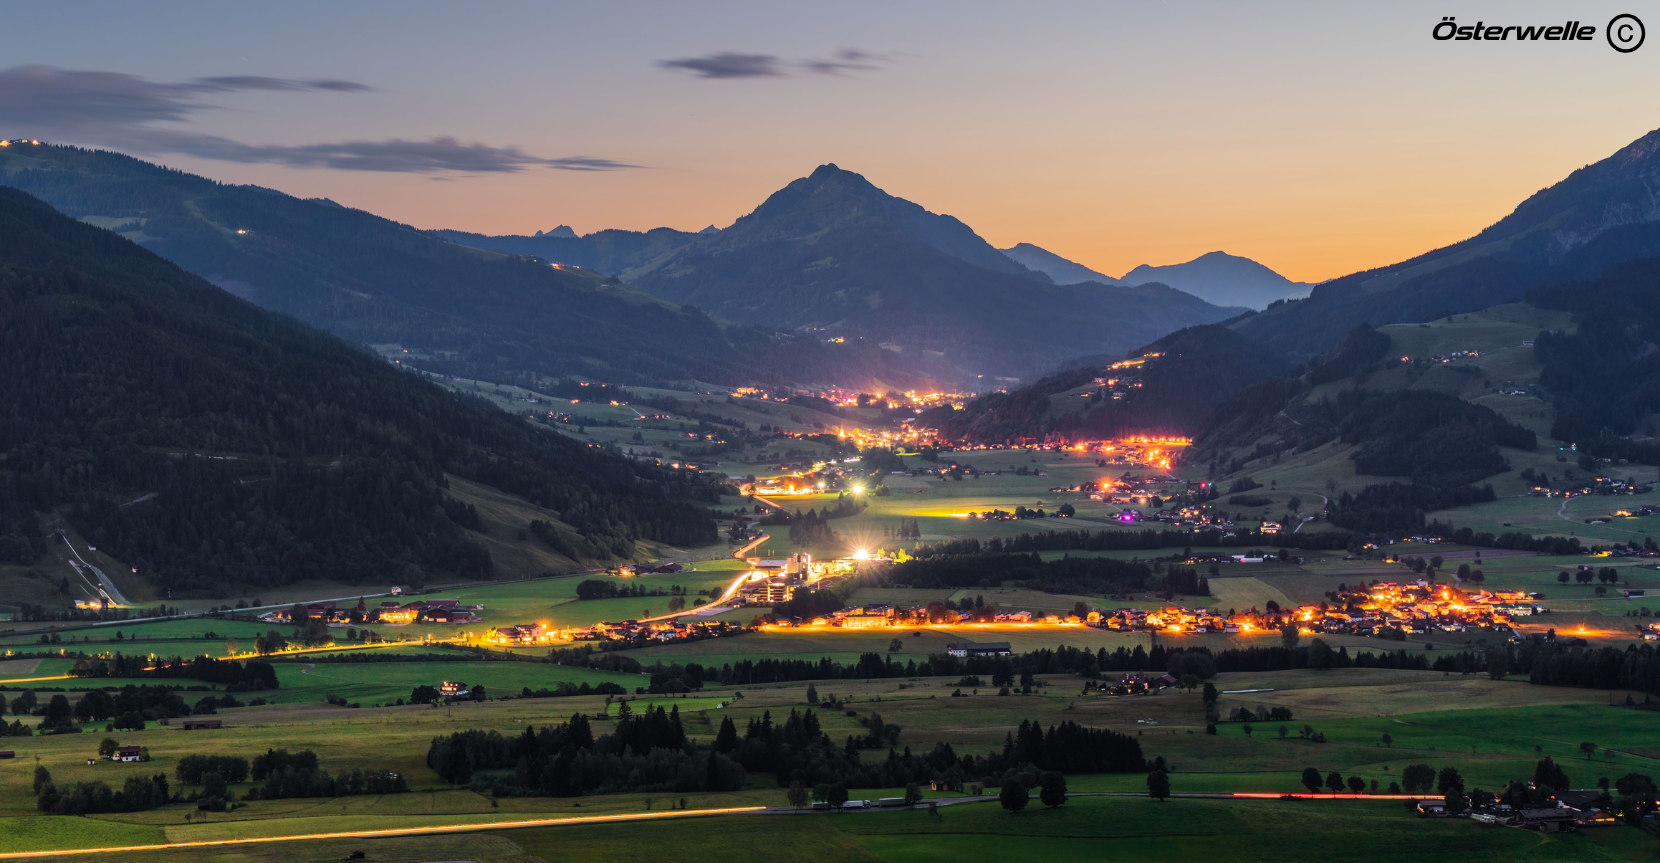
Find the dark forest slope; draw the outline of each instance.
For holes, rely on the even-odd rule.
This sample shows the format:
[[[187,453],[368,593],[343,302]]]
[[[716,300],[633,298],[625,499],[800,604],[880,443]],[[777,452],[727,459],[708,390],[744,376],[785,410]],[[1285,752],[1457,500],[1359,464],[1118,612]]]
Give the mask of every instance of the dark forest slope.
[[[1142,365],[1115,371],[1106,363],[1059,372],[1012,392],[983,395],[955,411],[948,405],[923,413],[918,422],[939,430],[942,438],[979,443],[999,443],[1055,437],[1067,440],[1099,440],[1129,434],[1191,435],[1216,405],[1246,387],[1289,370],[1291,364],[1272,350],[1219,325],[1202,325],[1181,330],[1129,353],[1130,358],[1147,358]],[[1119,381],[1118,385],[1102,386],[1092,383],[1099,377]],[[1073,397],[1057,401],[1058,395],[1070,392]]]
[[[716,488],[703,478],[641,466],[529,427],[505,413],[466,402],[323,333],[240,300],[107,230],[76,222],[17,190],[0,188],[0,417],[0,561],[27,564],[44,554],[50,519],[61,516],[103,550],[137,567],[161,587],[223,595],[236,586],[263,586],[309,579],[399,581],[488,576],[493,562],[462,526],[476,520],[446,496],[446,472],[513,492],[552,510],[583,535],[564,534],[568,552],[595,557],[632,554],[636,538],[691,545],[716,538],[708,512],[680,500],[716,500]]]

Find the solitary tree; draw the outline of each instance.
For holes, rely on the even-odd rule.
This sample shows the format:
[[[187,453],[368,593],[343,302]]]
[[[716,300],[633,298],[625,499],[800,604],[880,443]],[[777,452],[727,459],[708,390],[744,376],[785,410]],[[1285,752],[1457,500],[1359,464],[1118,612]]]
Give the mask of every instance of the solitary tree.
[[[1162,802],[1170,795],[1170,782],[1167,774],[1162,771],[1154,771],[1147,777],[1147,785],[1150,796]]]
[[[1591,758],[1595,753],[1597,747],[1595,743],[1589,742],[1582,742],[1579,746],[1579,748],[1585,755],[1587,759]]]
[[[1019,780],[1011,778],[1003,783],[999,795],[999,802],[1004,809],[1011,812],[1018,812],[1024,809],[1029,803],[1029,794],[1025,786]]]
[[[1301,782],[1311,793],[1318,792],[1321,786],[1322,780],[1321,774],[1316,768],[1308,767],[1303,772],[1301,778]]]
[[[920,802],[924,799],[922,791],[919,784],[914,782],[908,784],[905,789],[904,799],[907,806],[913,806]]]
[[[846,788],[843,784],[838,782],[831,785],[827,794],[827,801],[835,808],[840,809],[848,800],[848,792]]]
[[[1045,771],[1039,779],[1041,802],[1050,807],[1057,807],[1063,805],[1067,798],[1067,787],[1064,775],[1055,771]]]
[[[807,688],[806,695],[806,700],[809,705],[818,705],[819,701],[816,686],[810,683]]]
[[[1567,584],[1570,580],[1570,574],[1565,570],[1561,570],[1557,578],[1558,582],[1562,584]]]
[[[806,789],[799,780],[793,780],[787,792],[787,800],[794,807],[798,809],[802,808],[808,803],[808,793]]]
[[[1392,736],[1387,733],[1383,733],[1381,739],[1383,744],[1387,747],[1392,747]]]

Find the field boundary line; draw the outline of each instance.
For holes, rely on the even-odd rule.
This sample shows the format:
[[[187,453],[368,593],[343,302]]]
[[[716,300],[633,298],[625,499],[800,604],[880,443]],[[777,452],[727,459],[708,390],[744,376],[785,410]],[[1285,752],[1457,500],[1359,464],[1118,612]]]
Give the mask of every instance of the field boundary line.
[[[758,806],[697,810],[635,813],[444,825],[262,837],[204,840],[129,846],[8,852],[0,853],[0,859],[20,859],[106,853],[121,853],[305,840],[319,840],[349,838],[373,838],[535,827],[549,827],[581,824],[694,817],[755,812],[767,808]]]

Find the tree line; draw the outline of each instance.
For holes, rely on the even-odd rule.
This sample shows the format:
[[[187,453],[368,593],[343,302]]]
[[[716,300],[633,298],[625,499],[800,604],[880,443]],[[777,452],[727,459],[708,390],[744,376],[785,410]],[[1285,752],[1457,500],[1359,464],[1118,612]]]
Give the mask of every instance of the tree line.
[[[79,678],[184,678],[225,686],[231,691],[255,691],[280,688],[276,673],[271,663],[259,660],[220,660],[203,654],[187,662],[177,655],[169,660],[153,660],[139,656],[125,656],[119,652],[109,659],[84,657],[77,659],[69,674]]]

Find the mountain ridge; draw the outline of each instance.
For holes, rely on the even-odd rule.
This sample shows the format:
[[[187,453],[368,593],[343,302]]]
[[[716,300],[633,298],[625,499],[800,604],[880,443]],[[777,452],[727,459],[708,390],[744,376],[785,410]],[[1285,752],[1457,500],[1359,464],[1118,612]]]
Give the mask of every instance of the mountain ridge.
[[[729,227],[623,273],[624,279],[671,301],[694,305],[730,321],[771,324],[831,335],[861,336],[906,351],[936,355],[967,373],[1029,374],[1067,356],[1133,347],[1185,326],[1225,319],[1234,313],[1168,287],[1061,286],[1005,256],[961,222],[882,191],[863,177],[828,163],[783,187]]]
[[[1376,326],[1475,311],[1521,298],[1530,290],[1544,285],[1596,277],[1624,261],[1660,256],[1660,207],[1650,190],[1660,186],[1660,129],[1644,135],[1604,159],[1573,171],[1566,178],[1528,196],[1508,215],[1469,238],[1391,265],[1342,276],[1315,287],[1306,299],[1277,307],[1235,325],[1242,332],[1300,356],[1314,356],[1332,347],[1341,335],[1360,322]]]

